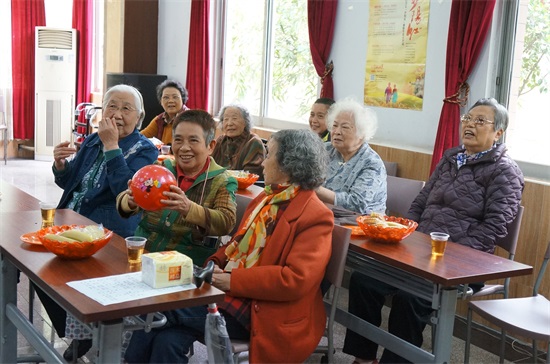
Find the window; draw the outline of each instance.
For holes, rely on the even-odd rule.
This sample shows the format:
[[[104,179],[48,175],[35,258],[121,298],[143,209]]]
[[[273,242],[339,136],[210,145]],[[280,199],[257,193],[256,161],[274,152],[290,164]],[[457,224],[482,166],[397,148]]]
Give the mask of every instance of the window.
[[[307,21],[307,2],[302,0],[228,0],[226,4],[225,20],[226,26],[224,37],[225,49],[223,57],[223,80],[222,105],[235,102],[245,105],[257,119],[256,125],[278,128],[288,127],[289,123],[307,123],[310,108],[317,95],[318,85],[318,77],[313,66],[311,59]]]
[[[515,12],[513,8],[509,14],[514,22],[517,18],[515,30],[515,41],[512,47],[512,65],[503,71],[503,74],[510,74],[511,78],[508,99],[508,107],[510,114],[510,124],[506,134],[505,141],[513,158],[519,162],[526,162],[537,165],[539,172],[537,177],[550,178],[550,144],[548,140],[550,133],[550,26],[550,0],[520,0],[519,7]]]

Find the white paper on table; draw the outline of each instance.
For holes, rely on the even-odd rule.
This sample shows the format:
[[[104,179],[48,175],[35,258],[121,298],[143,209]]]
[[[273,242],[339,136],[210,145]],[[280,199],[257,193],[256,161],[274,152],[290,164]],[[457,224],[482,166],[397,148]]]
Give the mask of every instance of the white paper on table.
[[[141,280],[142,272],[135,272],[124,274],[76,281],[66,282],[69,286],[103,305],[108,305],[171,293],[175,292],[188,290],[197,288],[194,284],[181,285],[162,288],[153,288]]]

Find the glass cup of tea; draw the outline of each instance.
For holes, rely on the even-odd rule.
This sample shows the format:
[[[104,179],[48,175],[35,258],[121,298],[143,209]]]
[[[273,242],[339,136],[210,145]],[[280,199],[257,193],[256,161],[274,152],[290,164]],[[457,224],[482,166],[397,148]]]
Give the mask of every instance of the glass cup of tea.
[[[125,239],[127,248],[128,262],[131,264],[136,264],[140,263],[147,239],[148,238],[136,236],[131,236],[126,238]]]
[[[445,251],[447,242],[449,238],[449,235],[445,233],[439,232],[432,232],[430,233],[431,241],[431,252],[432,256],[443,256]]]
[[[171,146],[169,145],[162,145],[161,148],[161,153],[162,155],[166,155],[170,154],[171,148]]]
[[[40,207],[42,220],[42,224],[41,226],[42,228],[46,228],[54,226],[55,213],[57,205],[57,203],[51,202],[40,202]]]

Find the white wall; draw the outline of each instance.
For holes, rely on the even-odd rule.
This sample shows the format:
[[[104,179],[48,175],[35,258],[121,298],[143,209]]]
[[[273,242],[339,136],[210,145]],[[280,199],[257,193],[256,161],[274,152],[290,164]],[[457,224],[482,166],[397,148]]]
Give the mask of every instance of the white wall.
[[[45,0],[44,5],[45,9],[46,21],[46,26],[55,28],[70,29],[72,28],[72,0]]]
[[[375,107],[379,121],[378,131],[372,141],[373,143],[429,153],[433,150],[444,94],[446,46],[451,5],[451,0],[431,0],[427,52],[424,104],[422,111],[416,111]],[[365,72],[369,9],[369,0],[339,0],[334,38],[330,58],[335,62],[334,76],[335,95],[336,99],[351,96],[362,101]],[[158,73],[174,77],[185,84],[187,61],[187,47],[189,31],[190,0],[164,0],[159,2],[159,32]],[[489,42],[481,54],[479,63],[473,72],[470,82],[471,89],[470,100],[467,106],[471,106],[479,98],[493,95],[492,81],[486,76],[495,68],[490,57],[489,51],[497,46]]]
[[[428,31],[425,88],[423,110],[419,111],[374,107],[378,116],[379,124],[378,130],[372,141],[374,143],[414,150],[432,152],[444,93],[446,45],[451,1],[435,1],[431,0]],[[334,75],[335,91],[335,98],[352,96],[359,100],[363,99],[365,73],[369,10],[369,2],[364,0],[340,0],[339,3],[331,57],[335,65]]]
[[[168,76],[168,78],[175,79],[185,85],[187,72],[188,50],[189,32],[191,4],[191,0],[160,0],[159,6],[158,52],[157,73]]]

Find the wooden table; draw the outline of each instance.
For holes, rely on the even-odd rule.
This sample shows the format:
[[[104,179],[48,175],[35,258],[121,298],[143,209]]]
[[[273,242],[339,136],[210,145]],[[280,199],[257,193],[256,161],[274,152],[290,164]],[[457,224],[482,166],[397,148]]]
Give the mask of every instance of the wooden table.
[[[0,212],[31,211],[38,211],[38,215],[40,215],[39,200],[25,192],[17,188],[5,181],[0,179]]]
[[[433,354],[425,351],[341,309],[337,310],[336,321],[390,350],[413,362],[432,363],[449,363],[457,296],[457,285],[467,284],[501,278],[532,274],[533,267],[495,255],[486,253],[456,243],[448,242],[444,257],[431,257],[431,245],[429,236],[420,232],[414,232],[398,244],[385,244],[371,241],[364,237],[353,237],[349,248],[347,265],[374,278],[432,302],[432,306],[437,313],[432,322],[437,325],[434,344]]]
[[[245,189],[238,189],[235,193],[244,196],[249,197],[253,199],[263,191],[265,189],[261,187],[256,185],[252,185]]]
[[[96,362],[101,363],[120,362],[121,348],[121,336],[123,329],[122,317],[199,305],[222,301],[224,296],[223,292],[207,284],[197,289],[104,306],[68,286],[67,282],[127,273],[132,270],[127,261],[124,239],[115,234],[109,244],[90,258],[81,260],[62,260],[42,247],[24,243],[19,239],[22,234],[39,230],[41,223],[40,211],[20,211],[18,212],[0,212],[0,251],[1,255],[0,268],[0,335],[0,363],[15,363],[17,358],[17,329],[21,332],[46,362],[65,362],[62,358],[26,319],[17,307],[17,285],[16,270],[20,270],[33,282],[75,317],[85,323],[96,323],[98,327],[98,337],[99,349]],[[74,224],[92,224],[92,221],[71,210],[56,210],[55,225]]]

